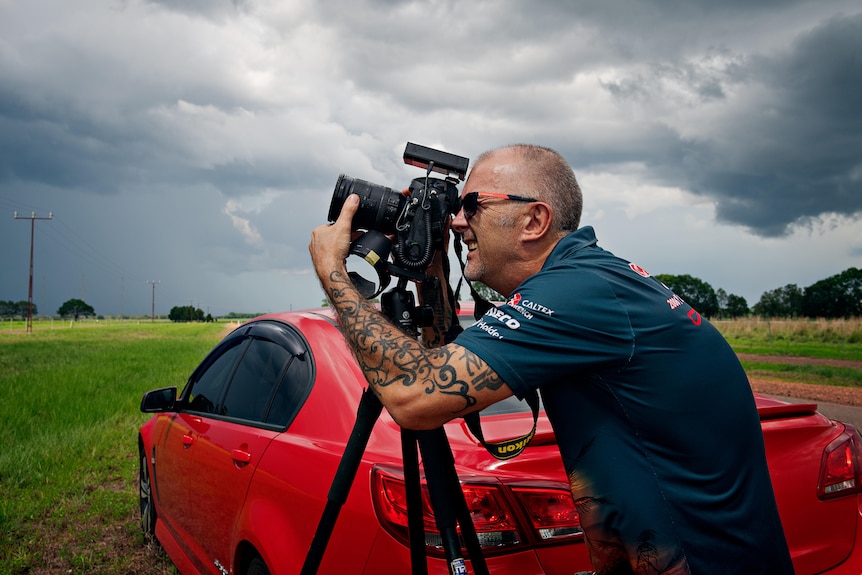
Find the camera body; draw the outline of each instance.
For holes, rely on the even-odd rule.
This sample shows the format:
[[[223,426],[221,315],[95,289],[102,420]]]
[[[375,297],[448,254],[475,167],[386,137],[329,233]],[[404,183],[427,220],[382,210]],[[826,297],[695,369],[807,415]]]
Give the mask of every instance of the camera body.
[[[329,221],[336,221],[346,199],[351,194],[357,194],[361,200],[353,221],[353,230],[365,230],[369,236],[360,237],[351,244],[351,252],[361,256],[374,265],[381,277],[383,272],[416,281],[423,279],[425,270],[430,264],[436,249],[442,249],[447,218],[460,210],[460,195],[456,185],[465,179],[469,160],[463,157],[408,142],[404,154],[404,160],[407,164],[426,169],[426,177],[414,179],[404,192],[341,174],[336,183],[328,214]],[[381,236],[391,236],[391,264],[387,261],[390,254],[383,254],[385,247],[378,247],[384,243]],[[444,178],[430,177],[431,172],[445,174]],[[372,250],[367,249],[372,243],[377,246]]]

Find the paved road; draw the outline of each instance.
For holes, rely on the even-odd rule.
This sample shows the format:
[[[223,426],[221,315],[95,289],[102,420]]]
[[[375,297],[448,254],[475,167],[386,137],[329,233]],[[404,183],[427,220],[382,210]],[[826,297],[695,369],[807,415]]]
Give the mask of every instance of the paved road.
[[[862,431],[862,407],[849,406],[795,398],[772,396],[778,399],[795,403],[816,403],[820,412],[829,418],[852,424]]]

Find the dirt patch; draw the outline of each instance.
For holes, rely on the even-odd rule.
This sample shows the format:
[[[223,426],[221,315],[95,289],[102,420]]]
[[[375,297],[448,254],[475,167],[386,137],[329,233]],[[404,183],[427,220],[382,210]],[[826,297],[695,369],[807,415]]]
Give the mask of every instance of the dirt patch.
[[[757,378],[750,378],[751,387],[754,392],[762,394],[783,397],[790,397],[820,402],[862,407],[862,389],[839,386],[830,386],[796,383]]]

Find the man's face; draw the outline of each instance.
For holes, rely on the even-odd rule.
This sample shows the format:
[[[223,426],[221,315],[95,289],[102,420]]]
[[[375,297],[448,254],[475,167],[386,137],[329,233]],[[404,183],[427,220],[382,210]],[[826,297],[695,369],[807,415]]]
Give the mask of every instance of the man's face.
[[[476,212],[471,215],[466,214],[463,209],[456,215],[452,225],[453,229],[462,234],[467,251],[464,275],[468,281],[480,281],[500,292],[500,286],[505,285],[506,263],[511,261],[516,244],[516,212],[524,206],[501,198],[484,196],[480,194],[477,198]],[[502,183],[510,166],[497,160],[495,155],[474,167],[463,189],[462,198],[473,192],[487,192],[505,194],[510,192]]]

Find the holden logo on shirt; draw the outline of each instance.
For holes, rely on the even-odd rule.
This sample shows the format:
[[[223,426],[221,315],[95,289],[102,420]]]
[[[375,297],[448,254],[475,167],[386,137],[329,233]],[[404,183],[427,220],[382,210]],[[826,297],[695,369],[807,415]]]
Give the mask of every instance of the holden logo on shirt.
[[[650,277],[650,273],[640,266],[636,264],[630,262],[629,265],[630,269],[639,275],[645,278]]]

